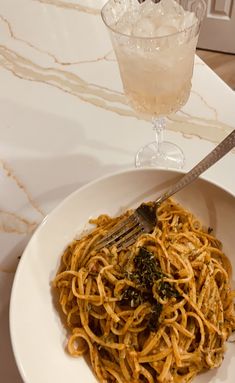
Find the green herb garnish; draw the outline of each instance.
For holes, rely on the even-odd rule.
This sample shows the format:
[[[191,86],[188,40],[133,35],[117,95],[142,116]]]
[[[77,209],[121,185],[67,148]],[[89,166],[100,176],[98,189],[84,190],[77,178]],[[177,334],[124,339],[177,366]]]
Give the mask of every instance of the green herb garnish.
[[[137,308],[139,305],[147,302],[151,304],[151,312],[148,317],[147,328],[151,331],[155,331],[158,326],[159,322],[159,318],[162,310],[162,305],[153,297],[152,290],[148,291],[150,292],[145,292],[132,287],[128,287],[123,293],[121,301],[120,300],[121,305],[127,305],[132,307],[130,308]]]
[[[176,297],[174,298],[179,298],[180,296],[179,292],[168,282],[160,282],[159,287],[159,294],[162,299],[167,298]]]
[[[134,287],[129,287],[124,290],[120,303],[123,305],[131,306],[131,308],[136,308],[141,304],[147,302],[151,304],[151,314],[149,315],[147,327],[152,331],[157,329],[159,322],[159,318],[163,308],[161,303],[157,301],[153,295],[152,288],[155,283],[158,283],[158,293],[161,299],[172,298],[179,298],[180,295],[173,285],[164,281],[164,277],[169,277],[164,273],[163,273],[158,262],[153,254],[143,247],[141,247],[137,255],[134,259],[134,270],[128,274],[128,278],[135,282],[136,286]]]
[[[155,280],[160,279],[164,276],[153,254],[151,253],[146,249],[142,247],[142,249],[141,247],[138,254],[134,259],[135,270],[133,274],[135,275],[134,279],[139,282],[140,285],[147,288],[152,287],[153,284]]]

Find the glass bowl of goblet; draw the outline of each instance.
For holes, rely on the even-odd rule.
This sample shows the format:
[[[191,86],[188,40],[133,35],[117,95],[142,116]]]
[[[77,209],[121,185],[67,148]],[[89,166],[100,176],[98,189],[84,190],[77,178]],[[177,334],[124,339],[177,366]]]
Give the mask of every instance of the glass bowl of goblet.
[[[185,161],[183,150],[173,142],[164,141],[164,132],[167,116],[180,110],[186,103],[190,95],[195,53],[201,24],[205,11],[205,0],[109,0],[101,10],[101,16],[110,33],[111,39],[118,63],[124,91],[129,103],[134,110],[152,120],[155,137],[154,141],[142,146],[136,154],[135,163],[137,167],[148,166],[153,167],[182,168]]]

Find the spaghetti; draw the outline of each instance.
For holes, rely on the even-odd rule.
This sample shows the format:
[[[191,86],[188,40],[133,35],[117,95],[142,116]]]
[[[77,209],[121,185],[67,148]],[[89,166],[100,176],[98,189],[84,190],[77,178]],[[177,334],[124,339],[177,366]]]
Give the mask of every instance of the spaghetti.
[[[206,231],[194,216],[169,198],[158,210],[158,225],[152,233],[140,236],[134,245],[118,253],[115,247],[95,251],[95,245],[110,228],[131,212],[117,218],[113,218],[103,215],[92,221],[97,227],[87,235],[71,243],[64,252],[59,270],[53,282],[54,286],[59,291],[59,301],[66,318],[67,326],[70,330],[68,345],[68,352],[73,356],[88,355],[94,372],[101,383],[117,382],[121,383],[188,382],[200,372],[220,366],[225,352],[225,342],[235,327],[235,317],[233,299],[235,294],[230,287],[231,268],[230,263],[222,251],[220,242],[211,234],[210,229]]]

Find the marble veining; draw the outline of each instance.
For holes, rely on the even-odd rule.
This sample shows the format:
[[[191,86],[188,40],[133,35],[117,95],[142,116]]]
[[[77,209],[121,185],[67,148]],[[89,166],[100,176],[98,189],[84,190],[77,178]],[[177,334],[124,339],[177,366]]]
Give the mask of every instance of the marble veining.
[[[31,233],[36,227],[38,224],[35,222],[30,222],[22,217],[17,215],[17,214],[0,210],[0,232],[10,233],[25,234]]]
[[[87,14],[94,15],[100,15],[100,9],[86,6],[80,4],[76,2],[77,3],[63,1],[61,0],[34,0],[32,1],[38,2],[44,4],[50,5],[61,8],[65,9],[74,10],[79,12],[83,12]]]
[[[33,81],[43,83],[58,88],[60,91],[67,92],[83,101],[125,117],[134,117],[138,119],[143,119],[143,116],[139,116],[137,113],[127,106],[125,95],[119,92],[96,84],[88,83],[76,74],[64,70],[51,67],[44,68],[14,51],[0,44],[0,66],[8,70],[17,77],[29,81]],[[209,139],[213,142],[218,142],[224,134],[233,128],[229,125],[219,122],[216,109],[208,104],[206,100],[197,91],[191,90],[209,110],[213,112],[214,118],[209,120],[205,118],[195,117],[189,114],[184,118],[174,115],[170,117],[172,123],[168,125],[169,129],[176,132],[181,131],[182,134],[194,134],[193,126],[197,125],[200,130],[197,134],[204,138]],[[214,133],[212,137],[207,129],[205,129],[205,124],[209,129],[213,124]],[[204,129],[201,129],[201,124],[203,124]],[[183,121],[183,125],[178,123]]]
[[[42,83],[46,86],[52,86],[63,92],[74,96],[81,101],[102,109],[116,114],[124,118],[129,117],[144,121],[145,117],[139,115],[129,107],[124,94],[118,90],[106,87],[99,84],[88,82],[76,73],[69,71],[68,67],[97,63],[101,61],[108,61],[113,62],[116,66],[114,53],[111,49],[105,54],[94,59],[83,59],[72,62],[60,60],[48,50],[40,48],[30,41],[17,36],[11,23],[5,16],[0,15],[0,22],[4,24],[7,34],[10,39],[30,48],[33,54],[36,50],[38,54],[46,55],[47,59],[44,66],[26,56],[27,55],[9,47],[5,44],[0,44],[0,66],[22,80],[38,83]],[[192,89],[192,93],[208,111],[209,117],[202,117],[188,112],[184,109],[177,114],[168,117],[168,129],[174,132],[180,132],[186,138],[198,137],[202,139],[206,139],[216,143],[220,141],[225,135],[231,131],[232,127],[229,125],[219,121],[217,109],[208,103],[204,97],[197,90]],[[22,233],[31,231],[35,226],[36,222],[27,222],[24,217],[20,217],[11,212],[7,212],[1,211],[1,231]],[[45,6],[47,5],[73,11],[82,12],[89,16],[100,15],[100,9],[91,7],[82,4],[69,2],[58,0],[32,0]],[[20,180],[15,176],[14,172],[3,159],[0,164],[3,171],[6,177],[10,177],[25,194],[27,198],[29,205],[34,209],[43,217],[45,216],[43,209],[39,207]],[[201,62],[196,62],[194,67],[206,65]],[[6,225],[7,217],[10,221],[10,225]],[[47,60],[52,58],[52,62]]]
[[[1,172],[7,177],[12,179],[13,181],[21,191],[25,194],[26,198],[28,201],[29,205],[38,212],[41,217],[43,217],[45,216],[45,212],[43,212],[42,208],[39,206],[38,205],[28,191],[26,187],[20,179],[15,175],[14,171],[9,165],[6,161],[0,159],[0,172]],[[22,221],[26,222],[23,218]]]
[[[150,126],[150,119],[137,114],[128,104],[122,88],[116,60],[108,34],[100,18],[100,9],[106,0],[1,0],[0,5],[0,101],[3,114],[0,126],[0,141],[1,145],[0,164],[0,295],[7,298],[0,301],[0,310],[8,311],[10,291],[14,274],[20,257],[33,232],[53,206],[52,200],[57,202],[76,186],[107,172],[111,169],[117,170],[133,164],[134,151],[140,143],[146,142]],[[217,143],[221,141],[233,128],[235,119],[234,109],[235,97],[200,59],[196,58],[191,96],[185,107],[176,114],[169,116],[167,122],[167,134],[187,151],[190,164],[195,163]],[[231,175],[235,159],[233,151],[220,168],[213,173],[211,178],[218,182],[227,183],[235,191],[235,185]],[[16,369],[12,355],[8,353],[5,357],[6,363],[0,366],[0,376],[4,376],[4,383],[17,383],[21,381]],[[8,327],[8,316],[0,317],[0,330],[5,334]],[[10,338],[4,337],[4,350],[10,350]],[[59,139],[55,134],[57,126],[60,130]],[[47,130],[51,123],[53,128],[48,135]],[[41,121],[45,126],[40,136]],[[11,371],[15,371],[16,379],[12,379]],[[51,148],[49,140],[55,140]],[[48,136],[46,151],[44,143]],[[69,131],[73,136],[68,140]],[[21,116],[24,112],[27,117]]]
[[[114,53],[112,49],[103,55],[94,59],[85,59],[79,60],[72,62],[68,62],[58,59],[55,55],[48,51],[40,48],[29,41],[25,40],[24,39],[17,36],[16,35],[10,22],[4,16],[0,14],[0,22],[1,22],[6,26],[9,37],[18,42],[22,43],[32,49],[38,51],[38,52],[46,55],[52,59],[55,64],[58,64],[62,66],[69,66],[85,64],[92,63],[96,63],[100,61],[116,61]]]
[[[40,65],[27,57],[4,45],[0,45],[0,65],[20,79],[42,83],[55,87],[76,97],[83,102],[89,103],[95,106],[117,114],[124,117],[133,117],[139,119],[146,119],[142,116],[140,116],[134,111],[128,107],[125,96],[121,93],[114,89],[108,88],[101,85],[88,82],[76,73],[64,69],[64,68],[78,65],[94,63],[101,61],[116,61],[112,50],[94,59],[90,59],[78,60],[73,62],[60,60],[53,54],[45,49],[41,49],[30,42],[16,36],[12,26],[5,16],[0,15],[0,20],[7,25],[8,35],[13,39],[26,45],[33,50],[46,55],[53,60],[54,66],[50,64],[46,66]],[[218,113],[215,107],[210,105],[202,95],[192,88],[192,94],[196,95],[200,100],[213,115],[213,118],[206,118],[193,115],[184,111],[180,112],[186,118],[176,115],[169,117],[168,129],[176,132],[180,132],[185,136],[195,135],[215,142],[219,142],[227,132],[231,131],[232,127],[218,120]],[[56,7],[82,11],[89,15],[100,13],[99,9],[94,9],[77,3],[73,3],[55,0],[33,0],[43,4],[52,5]],[[210,134],[212,124],[215,130],[213,135]],[[204,65],[201,61],[195,64]],[[198,127],[196,134],[194,127]]]

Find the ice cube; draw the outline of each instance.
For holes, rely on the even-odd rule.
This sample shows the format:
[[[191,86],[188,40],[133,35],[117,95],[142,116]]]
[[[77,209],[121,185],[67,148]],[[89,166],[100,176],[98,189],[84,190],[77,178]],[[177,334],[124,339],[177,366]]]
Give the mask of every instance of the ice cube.
[[[114,28],[120,32],[129,35],[140,37],[168,36],[178,31],[181,31],[192,26],[196,20],[195,13],[184,10],[182,6],[176,0],[162,0],[158,3],[155,3],[151,0],[145,0],[143,3],[139,4],[137,0],[134,1],[134,5],[130,1],[130,6],[118,21]]]
[[[176,14],[180,15],[184,15],[184,11],[185,12],[183,8],[177,1],[173,0],[165,0],[158,3],[161,4],[162,12],[162,13],[166,15],[169,14],[176,15]]]
[[[184,29],[191,27],[196,21],[197,19],[196,15],[192,12],[189,12],[189,11],[185,13],[184,18]]]
[[[143,37],[153,37],[155,34],[156,30],[155,23],[150,18],[146,17],[145,18],[139,19],[138,22],[137,21],[133,27],[132,32],[132,33],[134,36]]]
[[[135,23],[137,19],[138,21],[138,15],[137,13],[132,11],[133,10],[129,10],[122,15],[115,25],[115,30],[116,30],[121,33],[129,35],[132,33],[133,23]]]
[[[155,5],[153,1],[151,0],[145,0],[144,2],[140,4],[139,10],[139,14],[143,16],[146,16],[153,12],[154,12]]]
[[[168,36],[178,32],[177,28],[173,26],[169,26],[165,25],[167,26],[160,26],[160,27],[156,29],[155,36],[159,37]]]

